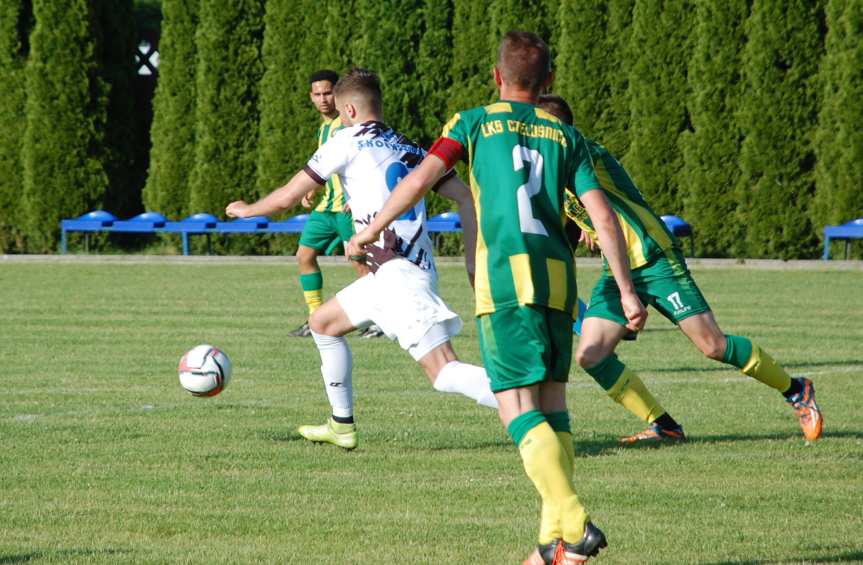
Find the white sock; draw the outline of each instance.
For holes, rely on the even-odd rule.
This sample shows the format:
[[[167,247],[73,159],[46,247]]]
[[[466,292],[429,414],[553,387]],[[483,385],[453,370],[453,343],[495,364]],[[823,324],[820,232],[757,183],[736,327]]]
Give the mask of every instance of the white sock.
[[[331,406],[333,415],[339,417],[353,417],[352,380],[352,354],[345,338],[324,335],[311,332],[321,357],[321,372],[324,380],[326,392]]]
[[[457,361],[451,361],[440,370],[433,387],[440,392],[460,393],[474,400],[479,404],[491,408],[497,409],[498,405],[495,397],[490,388],[490,384],[485,370],[481,367]]]

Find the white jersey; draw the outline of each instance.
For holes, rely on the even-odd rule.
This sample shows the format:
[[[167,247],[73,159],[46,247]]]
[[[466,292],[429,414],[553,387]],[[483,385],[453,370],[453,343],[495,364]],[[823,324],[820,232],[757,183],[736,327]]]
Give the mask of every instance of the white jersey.
[[[381,122],[370,121],[340,130],[317,150],[308,162],[305,171],[318,182],[324,184],[333,174],[340,177],[354,221],[356,232],[360,231],[369,224],[381,209],[395,187],[425,156],[425,150]],[[435,271],[432,254],[432,244],[427,230],[424,198],[391,224],[397,238],[397,253],[424,270]],[[377,244],[383,248],[383,237]]]

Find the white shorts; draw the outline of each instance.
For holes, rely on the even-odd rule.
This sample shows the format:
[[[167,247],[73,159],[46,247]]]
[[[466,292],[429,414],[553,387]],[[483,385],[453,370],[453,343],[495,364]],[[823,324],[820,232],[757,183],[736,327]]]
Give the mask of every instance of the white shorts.
[[[434,272],[425,271],[405,259],[394,259],[381,266],[375,274],[370,273],[354,282],[336,294],[336,298],[353,326],[361,327],[374,323],[391,339],[397,339],[401,347],[418,360],[433,349],[459,333],[463,325],[459,316],[450,310],[437,293],[437,281]]]

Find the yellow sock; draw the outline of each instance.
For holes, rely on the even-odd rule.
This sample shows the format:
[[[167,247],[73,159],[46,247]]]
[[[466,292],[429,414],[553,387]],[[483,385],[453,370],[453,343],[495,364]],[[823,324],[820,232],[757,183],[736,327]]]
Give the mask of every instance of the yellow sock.
[[[548,423],[544,421],[528,431],[519,444],[519,449],[525,470],[541,497],[543,508],[543,516],[547,517],[548,523],[545,528],[541,529],[539,543],[543,544],[551,542],[555,537],[561,537],[568,542],[575,543],[581,539],[588,516],[575,493],[568,471],[568,456],[564,447]],[[553,524],[556,515],[557,527]]]
[[[317,309],[321,306],[322,302],[322,289],[316,289],[318,290],[304,291],[304,296],[308,309],[310,316]]]
[[[646,422],[650,423],[666,412],[646,388],[639,376],[627,368],[625,368],[614,386],[606,392],[614,401],[620,404],[632,413]]]
[[[559,517],[557,512],[552,511],[550,507],[543,503],[541,511],[539,540],[551,540],[561,536],[559,525]],[[564,471],[569,478],[572,479],[574,470],[574,448],[572,442],[572,434],[569,432],[556,431],[555,433],[560,443],[563,450],[564,460]],[[546,541],[542,541],[539,543],[549,543]]]
[[[572,441],[572,432],[555,431],[556,435],[564,450],[566,458],[566,465],[565,470],[570,478],[573,478],[574,468],[574,447]]]
[[[742,369],[743,373],[781,392],[787,391],[791,385],[791,378],[785,370],[779,365],[775,361],[771,356],[753,343],[752,354],[748,362]]]

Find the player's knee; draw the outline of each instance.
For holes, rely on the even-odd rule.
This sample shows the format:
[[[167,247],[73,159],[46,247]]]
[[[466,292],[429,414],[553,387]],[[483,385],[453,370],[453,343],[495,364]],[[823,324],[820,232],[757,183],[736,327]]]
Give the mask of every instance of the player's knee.
[[[587,369],[596,366],[608,354],[597,344],[595,345],[579,346],[575,353],[575,360],[578,365],[584,369]]]
[[[322,335],[330,335],[330,324],[322,312],[320,308],[311,314],[308,321],[310,330],[315,333]]]
[[[317,252],[313,248],[302,246],[297,249],[296,257],[300,267],[312,268],[316,266],[316,262]]]
[[[722,361],[724,357],[726,346],[726,342],[724,336],[720,337],[711,336],[703,339],[698,344],[699,348],[705,356],[713,360]]]

